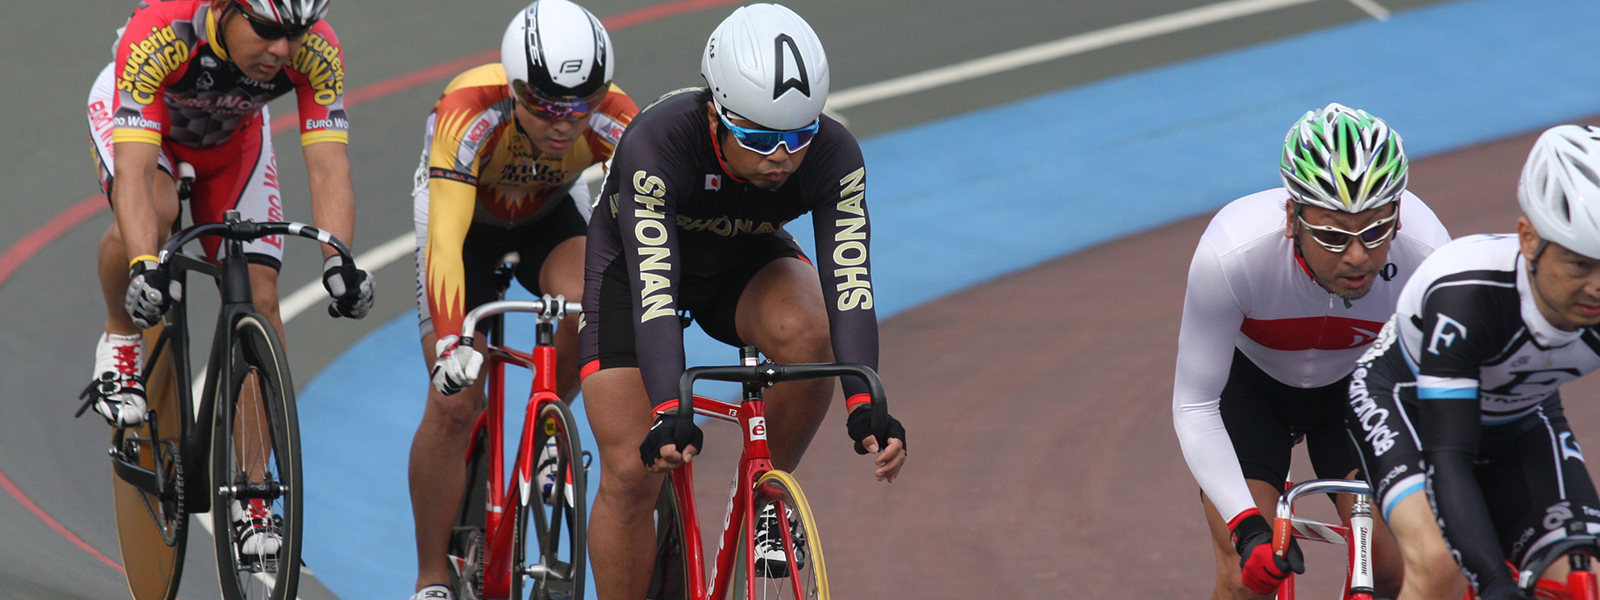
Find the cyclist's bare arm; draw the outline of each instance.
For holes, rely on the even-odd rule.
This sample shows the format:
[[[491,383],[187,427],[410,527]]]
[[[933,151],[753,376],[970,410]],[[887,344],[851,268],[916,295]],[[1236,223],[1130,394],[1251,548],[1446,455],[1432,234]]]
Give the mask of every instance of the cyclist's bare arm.
[[[353,244],[353,226],[355,210],[353,187],[351,181],[347,145],[339,141],[329,141],[310,144],[303,147],[313,208],[313,222],[315,226],[330,233],[349,244]],[[332,248],[323,245],[322,251],[323,257],[327,258],[335,254]]]
[[[158,168],[161,147],[152,143],[130,141],[114,143],[114,151],[116,156],[114,185],[111,191],[115,219],[122,236],[127,259],[145,255],[155,255],[160,249],[161,225],[156,207],[156,195],[159,179],[171,177]]]

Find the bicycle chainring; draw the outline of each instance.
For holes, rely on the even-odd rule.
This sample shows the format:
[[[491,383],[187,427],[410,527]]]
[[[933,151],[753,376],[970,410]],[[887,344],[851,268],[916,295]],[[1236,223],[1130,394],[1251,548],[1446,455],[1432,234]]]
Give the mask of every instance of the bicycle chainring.
[[[485,581],[484,546],[484,533],[480,530],[474,529],[469,531],[456,533],[460,541],[455,544],[453,550],[461,554],[459,556],[453,553],[449,557],[452,567],[455,571],[459,583],[455,592],[457,600],[481,600]]]

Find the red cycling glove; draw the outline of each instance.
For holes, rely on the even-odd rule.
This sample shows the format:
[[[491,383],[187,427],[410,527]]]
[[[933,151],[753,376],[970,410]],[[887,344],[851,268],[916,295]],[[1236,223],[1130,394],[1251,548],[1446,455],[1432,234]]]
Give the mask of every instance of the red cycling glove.
[[[1277,557],[1272,548],[1273,534],[1267,522],[1254,507],[1235,517],[1229,524],[1235,547],[1240,557],[1241,570],[1241,581],[1255,594],[1266,594],[1274,592],[1290,573],[1304,573],[1304,558],[1293,538],[1285,557]]]

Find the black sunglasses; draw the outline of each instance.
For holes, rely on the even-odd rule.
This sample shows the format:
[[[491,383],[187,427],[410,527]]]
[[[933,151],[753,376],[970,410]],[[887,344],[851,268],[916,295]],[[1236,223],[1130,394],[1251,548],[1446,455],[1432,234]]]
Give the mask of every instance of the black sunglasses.
[[[255,16],[236,5],[234,9],[248,21],[256,35],[265,40],[272,41],[286,38],[297,40],[305,36],[314,25],[314,23],[293,29],[287,28],[278,23]]]

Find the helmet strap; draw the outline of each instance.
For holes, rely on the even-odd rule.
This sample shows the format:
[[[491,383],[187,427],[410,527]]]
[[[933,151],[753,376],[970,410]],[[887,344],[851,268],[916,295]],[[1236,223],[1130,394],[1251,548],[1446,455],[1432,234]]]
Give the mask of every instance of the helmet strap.
[[[230,10],[236,11],[240,9],[237,4],[237,0],[223,0],[223,5],[219,13],[215,15],[216,25],[216,38],[215,42],[222,50],[227,57],[228,62],[236,64],[233,60],[233,55],[226,44],[225,33],[226,25],[224,21],[229,15]]]

